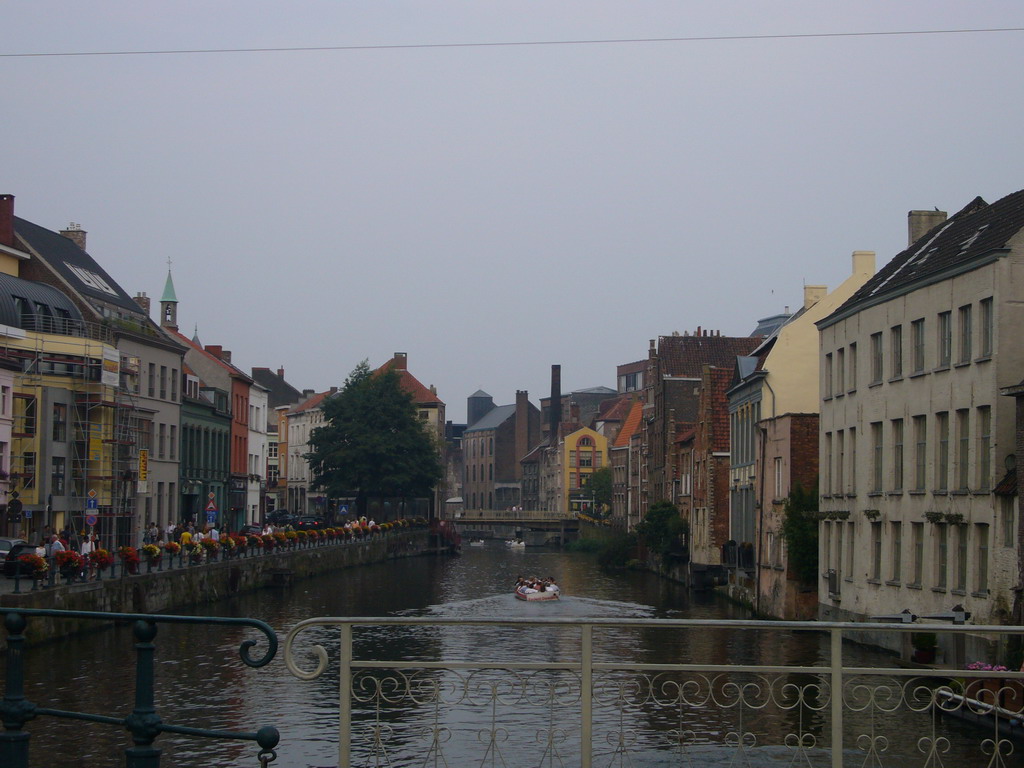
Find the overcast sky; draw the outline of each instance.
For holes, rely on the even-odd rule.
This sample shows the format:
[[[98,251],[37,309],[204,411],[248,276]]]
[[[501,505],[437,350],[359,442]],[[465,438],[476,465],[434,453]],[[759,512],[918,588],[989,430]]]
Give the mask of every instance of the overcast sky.
[[[88,250],[127,291],[159,299],[171,259],[182,332],[231,350],[240,368],[282,366],[294,387],[321,390],[339,384],[364,357],[375,367],[400,350],[421,382],[435,385],[453,420],[465,420],[465,397],[481,387],[503,405],[525,388],[535,402],[549,392],[550,364],[561,363],[563,390],[614,384],[615,365],[646,358],[649,338],[702,327],[748,336],[759,319],[801,305],[803,283],[836,286],[850,274],[852,250],[876,250],[879,267],[906,246],[906,211],[938,207],[953,213],[979,195],[991,202],[1022,187],[1024,32],[403,48],[390,46],[826,34],[1024,27],[1024,2],[903,1],[631,2],[447,2],[185,2],[34,1],[4,3],[0,16],[0,192],[16,195],[16,214],[56,231],[75,221],[88,231]],[[9,56],[19,54],[319,47],[363,49],[92,56]]]

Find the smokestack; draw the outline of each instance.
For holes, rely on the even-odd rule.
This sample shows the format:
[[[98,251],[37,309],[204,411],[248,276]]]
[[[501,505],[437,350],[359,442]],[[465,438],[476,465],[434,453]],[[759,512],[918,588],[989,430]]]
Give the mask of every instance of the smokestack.
[[[514,437],[515,445],[514,468],[514,476],[516,480],[522,480],[522,466],[519,461],[526,455],[530,448],[529,443],[529,403],[527,391],[516,391],[515,432]]]
[[[560,378],[560,365],[556,364],[551,366],[551,392],[549,418],[550,444],[554,445],[557,444],[558,430],[558,426],[561,420],[561,401]]]
[[[910,247],[935,227],[945,222],[947,218],[947,213],[936,209],[931,211],[915,210],[908,212],[908,234],[909,240],[908,244]]]
[[[11,247],[15,247],[13,217],[14,219],[14,195],[6,194],[0,194],[0,245]]]
[[[397,370],[407,370],[407,353],[403,352],[395,352],[393,358],[393,367]]]
[[[82,251],[86,250],[86,240],[87,232],[77,223],[71,222],[66,229],[60,231],[60,234],[74,242]]]

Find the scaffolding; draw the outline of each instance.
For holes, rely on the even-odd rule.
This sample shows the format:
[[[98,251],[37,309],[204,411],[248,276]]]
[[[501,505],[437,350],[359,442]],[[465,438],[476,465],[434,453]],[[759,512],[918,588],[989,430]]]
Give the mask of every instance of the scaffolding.
[[[75,533],[96,532],[102,547],[112,550],[135,539],[137,493],[141,490],[138,476],[139,450],[147,422],[141,416],[137,399],[140,366],[137,358],[120,355],[110,326],[82,321],[41,318],[25,324],[24,334],[0,335],[0,354],[20,364],[21,372],[14,375],[14,404],[9,491],[17,491],[24,510],[20,534],[31,541],[39,541],[46,527],[55,532],[69,526]]]

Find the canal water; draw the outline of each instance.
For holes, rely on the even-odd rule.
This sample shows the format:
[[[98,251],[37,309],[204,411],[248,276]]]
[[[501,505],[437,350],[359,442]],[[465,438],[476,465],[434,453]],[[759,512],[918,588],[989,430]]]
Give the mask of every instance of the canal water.
[[[639,618],[749,619],[742,609],[711,593],[696,594],[646,573],[607,574],[598,569],[592,556],[551,550],[511,550],[492,542],[487,547],[465,547],[463,555],[451,558],[413,558],[326,574],[291,586],[260,591],[186,613],[261,618],[277,630],[281,640],[296,622],[318,616]],[[304,669],[315,666],[306,651],[312,642],[322,643],[333,656],[331,669],[314,681],[296,680],[283,664],[283,649],[267,668],[249,669],[238,658],[239,643],[258,636],[253,631],[204,625],[161,626],[157,637],[157,711],[166,724],[249,732],[265,725],[278,727],[283,736],[274,765],[282,768],[337,765],[338,683],[336,630],[312,630],[296,660]],[[683,739],[672,709],[652,706],[651,700],[681,688],[670,676],[647,686],[625,676],[619,688],[603,689],[609,707],[595,712],[595,765],[792,765],[794,752],[785,746],[785,733],[810,734],[806,743],[828,744],[827,707],[816,707],[810,695],[806,706],[776,712],[772,706],[761,706],[760,737],[711,711],[688,712],[685,755],[671,750],[672,737]],[[27,655],[27,696],[39,706],[121,716],[131,711],[134,693],[133,641],[128,627],[115,627],[36,648]],[[678,664],[825,664],[828,640],[818,633],[769,634],[738,631],[612,633],[595,639],[595,660]],[[533,677],[522,690],[502,690],[499,739],[488,745],[486,716],[447,721],[440,742],[443,752],[426,761],[428,765],[578,765],[579,731],[562,733],[547,752],[536,736],[556,714],[543,708],[527,711],[537,690],[558,691],[559,682],[545,688]],[[380,651],[393,658],[428,658],[442,648],[445,658],[477,661],[545,661],[578,657],[578,630],[541,635],[501,627],[436,630],[426,642],[405,627],[360,632],[356,644],[357,659]],[[30,723],[32,765],[122,765],[131,738],[117,727],[45,718]],[[847,765],[926,765],[918,740],[931,725],[927,714],[879,718],[857,723],[856,733],[874,733],[880,761],[865,763],[865,753],[849,743]],[[425,765],[430,743],[431,707],[401,702],[390,710],[388,761],[364,747],[353,747],[354,765]],[[216,741],[166,734],[156,741],[163,750],[162,766],[259,766],[255,742]],[[944,720],[942,765],[984,764],[977,744],[987,735],[956,721]],[[561,585],[563,600],[536,605],[514,600],[510,589],[517,575],[553,575]],[[853,648],[847,664],[891,665],[891,658]],[[810,749],[795,765],[828,765],[824,750]],[[373,721],[373,709],[356,713],[364,734]],[[613,689],[630,701],[617,707],[606,692]],[[418,726],[419,742],[401,727]],[[570,692],[560,707],[578,707]],[[616,756],[617,747],[626,747],[629,759]],[[516,738],[528,732],[529,747]],[[807,682],[793,675],[797,689]]]

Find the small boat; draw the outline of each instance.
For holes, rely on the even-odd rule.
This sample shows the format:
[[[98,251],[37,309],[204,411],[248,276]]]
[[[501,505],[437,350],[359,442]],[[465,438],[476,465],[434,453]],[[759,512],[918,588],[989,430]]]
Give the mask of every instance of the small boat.
[[[527,601],[532,601],[555,600],[559,599],[559,592],[555,591],[535,592],[527,592],[525,587],[520,587],[515,590],[515,595],[516,599]]]
[[[515,540],[506,540],[505,543],[508,546],[512,548],[525,548],[525,541],[517,539]]]
[[[482,538],[477,540],[474,540],[469,543],[469,546],[476,547],[481,547],[485,546],[485,542]]]

